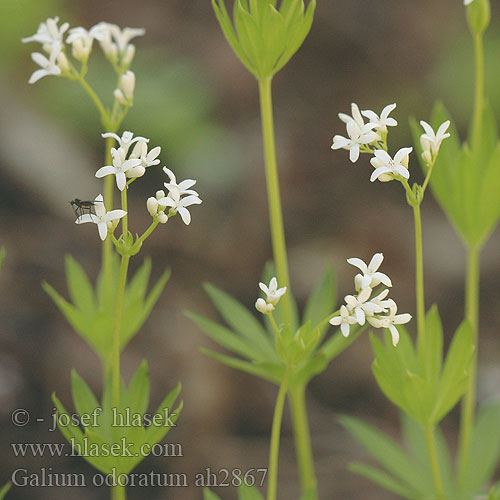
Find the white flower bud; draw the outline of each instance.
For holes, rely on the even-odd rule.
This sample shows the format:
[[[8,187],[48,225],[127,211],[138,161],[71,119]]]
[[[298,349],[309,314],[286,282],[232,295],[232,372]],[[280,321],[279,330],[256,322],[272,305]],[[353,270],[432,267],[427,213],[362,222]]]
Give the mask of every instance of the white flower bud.
[[[155,195],[158,200],[165,197],[166,195],[164,191],[162,190],[160,190],[156,192],[156,195]]]
[[[422,152],[422,157],[424,161],[427,165],[431,165],[432,161],[432,155],[430,150],[426,150]]]
[[[133,71],[128,70],[122,75],[121,80],[121,87],[126,98],[130,101],[132,101],[134,96],[135,80],[135,75]]]
[[[157,214],[159,204],[157,199],[153,197],[149,197],[147,201],[147,209],[151,216],[153,216]]]
[[[88,46],[86,47],[83,42],[82,38],[78,38],[73,41],[72,46],[72,53],[74,58],[78,60],[83,62],[87,60],[90,52],[90,47]]]
[[[159,222],[159,223],[163,224],[167,223],[168,219],[168,217],[162,210],[160,213],[159,211],[157,218]]]
[[[120,89],[115,89],[113,93],[113,94],[118,103],[125,107],[128,103],[123,93]]]
[[[255,304],[256,309],[263,314],[266,314],[271,312],[274,310],[274,306],[271,304],[266,303],[266,301],[262,298],[258,298]]]
[[[128,169],[126,173],[127,177],[132,178],[142,177],[145,173],[146,169],[141,165]]]
[[[42,46],[42,47],[45,52],[50,54],[52,51],[52,44],[48,43],[44,43]]]
[[[122,65],[126,67],[130,66],[135,55],[135,46],[131,44],[128,44],[124,53],[122,61]]]
[[[63,72],[66,72],[70,70],[69,64],[66,55],[62,52],[60,52],[57,56],[57,63],[60,68]]]

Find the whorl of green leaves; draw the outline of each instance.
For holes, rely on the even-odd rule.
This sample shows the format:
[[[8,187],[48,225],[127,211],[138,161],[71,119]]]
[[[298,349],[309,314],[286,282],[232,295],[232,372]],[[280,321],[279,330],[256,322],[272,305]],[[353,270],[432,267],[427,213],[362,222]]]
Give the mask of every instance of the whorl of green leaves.
[[[312,24],[316,1],[311,0],[306,10],[303,0],[281,0],[279,9],[277,5],[277,0],[235,0],[233,10],[234,26],[225,4],[225,0],[212,0],[212,4],[218,20],[226,38],[235,53],[252,74],[260,80],[272,77],[287,63],[300,47],[309,33]]]

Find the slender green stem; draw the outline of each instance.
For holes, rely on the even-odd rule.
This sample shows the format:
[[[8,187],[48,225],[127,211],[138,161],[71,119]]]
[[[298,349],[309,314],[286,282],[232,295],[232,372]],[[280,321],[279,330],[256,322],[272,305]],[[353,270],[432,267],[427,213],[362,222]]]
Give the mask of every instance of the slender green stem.
[[[288,368],[280,387],[275,406],[273,421],[272,425],[271,440],[269,458],[269,474],[267,494],[267,500],[276,500],[277,496],[278,467],[279,449],[281,428],[284,404],[287,392],[289,372],[288,374]]]
[[[271,78],[259,80],[259,87],[261,110],[262,127],[264,146],[267,186],[271,232],[274,260],[279,285],[288,287],[288,292],[281,299],[283,315],[287,323],[293,324],[293,315],[292,311],[290,285],[283,219],[277,166],[272,105]]]
[[[310,432],[306,408],[305,394],[306,384],[300,384],[289,388],[289,399],[293,423],[295,446],[300,478],[302,492],[308,492],[311,499],[317,498],[317,482],[312,451]]]
[[[106,129],[107,122],[109,119],[109,115],[107,111],[101,101],[97,95],[88,83],[83,77],[79,76],[78,80],[81,85],[91,98],[99,112],[101,116],[101,120]]]
[[[435,439],[435,430],[433,426],[429,426],[425,428],[425,434],[427,446],[432,473],[435,491],[438,500],[444,500],[444,496],[442,482],[440,474],[439,467],[436,444]]]
[[[136,240],[135,244],[138,245],[142,244],[152,233],[159,223],[157,219],[155,218],[152,223],[144,233]]]
[[[466,392],[462,401],[459,440],[459,483],[462,488],[465,479],[470,451],[472,430],[474,425],[474,415],[476,403],[476,384],[478,329],[480,266],[480,249],[475,247],[469,247],[468,252],[465,301],[465,316],[470,322],[472,328],[473,342],[476,346],[473,356]]]
[[[111,500],[126,500],[126,488],[123,486],[117,485],[112,487],[111,492]]]
[[[482,130],[482,116],[484,104],[484,95],[485,79],[483,38],[483,34],[474,34],[475,67],[475,86],[474,111],[472,129],[472,136],[474,141],[480,141]]]
[[[270,322],[278,338],[279,336],[280,338],[280,331],[273,314],[271,311],[268,315]]]
[[[417,330],[418,334],[417,341],[418,351],[421,356],[424,355],[426,342],[425,321],[425,307],[424,284],[423,250],[422,237],[422,229],[420,205],[413,206],[414,217],[415,239],[416,276],[416,298],[417,320]]]
[[[105,293],[108,298],[111,293],[112,285],[112,270],[113,248],[111,238],[106,238],[103,244],[102,251],[102,267],[105,279]],[[113,209],[113,176],[107,176],[104,180],[104,201],[106,210],[109,211]],[[114,138],[106,138],[105,147],[105,165],[111,165],[112,160],[110,151],[113,145]]]
[[[430,166],[429,167],[428,171],[423,184],[422,187],[422,198],[424,194],[430,180],[431,175],[432,173],[436,158],[434,157]]]
[[[128,234],[128,209],[127,192],[127,188],[125,187],[121,192],[121,209],[127,212],[127,216],[126,214],[121,220],[122,220],[122,233],[125,238]]]

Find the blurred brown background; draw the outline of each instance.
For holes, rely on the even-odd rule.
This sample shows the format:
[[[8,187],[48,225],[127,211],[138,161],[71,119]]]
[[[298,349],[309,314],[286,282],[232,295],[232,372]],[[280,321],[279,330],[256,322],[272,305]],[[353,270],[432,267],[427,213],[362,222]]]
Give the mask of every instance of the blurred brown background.
[[[96,112],[84,92],[73,82],[48,76],[32,87],[26,82],[34,69],[29,53],[38,49],[37,44],[21,45],[20,38],[35,33],[39,22],[55,15],[75,26],[89,27],[102,20],[125,26],[146,27],[146,36],[135,40],[137,54],[132,68],[137,76],[135,104],[123,126],[162,146],[161,160],[181,178],[195,178],[204,204],[192,209],[193,223],[187,228],[177,218],[157,230],[133,261],[133,269],[149,254],[157,275],[168,265],[174,273],[149,321],[123,354],[123,373],[128,378],[143,357],[151,363],[152,407],[181,379],[185,407],[177,428],[168,435],[168,441],[182,443],[184,458],[147,459],[137,471],[185,472],[191,476],[206,469],[267,467],[269,435],[276,388],[267,383],[229,369],[200,354],[199,346],[215,347],[183,313],[185,309],[216,316],[200,284],[212,281],[252,308],[263,266],[271,256],[256,84],[230,50],[219,29],[208,0],[121,0],[76,2],[60,0],[0,0],[0,242],[9,252],[0,279],[0,484],[8,480],[13,469],[51,467],[57,472],[93,472],[81,458],[14,457],[9,442],[64,442],[61,435],[34,421],[22,429],[12,426],[9,415],[17,407],[27,408],[35,419],[52,413],[50,394],[54,391],[71,408],[70,371],[74,366],[96,391],[100,391],[100,368],[94,353],[71,329],[39,285],[45,279],[65,295],[64,256],[69,253],[95,278],[100,260],[100,247],[95,228],[75,225],[68,199],[93,199],[102,185],[93,175],[103,163],[103,142]],[[368,260],[377,250],[385,254],[383,270],[391,276],[400,311],[414,312],[412,216],[399,185],[368,182],[371,169],[366,156],[352,166],[345,151],[331,152],[331,136],[345,131],[336,113],[349,111],[351,101],[378,112],[388,103],[397,102],[400,127],[390,133],[392,151],[411,143],[407,117],[427,120],[434,100],[442,99],[455,117],[464,138],[472,106],[472,53],[461,0],[369,0],[319,0],[313,30],[300,51],[274,81],[275,113],[281,181],[293,289],[301,306],[327,263],[336,266],[340,298],[352,291],[353,270],[344,259],[355,256]],[[365,500],[394,498],[345,470],[349,461],[365,459],[365,454],[336,423],[336,413],[358,414],[398,437],[397,412],[377,389],[370,371],[372,353],[365,335],[311,384],[308,400],[321,499]],[[423,205],[427,305],[438,302],[448,339],[463,317],[463,246],[430,194]],[[500,378],[499,358],[500,234],[496,229],[482,256],[480,399],[498,395]],[[500,6],[493,0],[493,25],[486,38],[489,95],[500,117]],[[132,230],[141,231],[149,222],[144,200],[161,187],[164,177],[159,168],[132,186],[130,206]],[[280,499],[299,498],[289,417],[286,413],[280,461]],[[109,497],[106,488],[17,488],[7,498],[51,500]],[[129,490],[129,499],[200,499],[201,489],[187,488]],[[113,77],[95,44],[89,75],[98,90],[111,97]],[[454,447],[455,413],[444,424]],[[235,498],[235,489],[225,488],[217,492],[225,499]],[[413,181],[421,178],[415,158],[410,169]]]

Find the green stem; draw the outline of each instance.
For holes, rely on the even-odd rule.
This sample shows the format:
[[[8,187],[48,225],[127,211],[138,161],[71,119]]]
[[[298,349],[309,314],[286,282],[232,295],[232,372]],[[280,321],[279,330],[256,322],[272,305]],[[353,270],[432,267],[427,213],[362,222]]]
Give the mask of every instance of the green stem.
[[[126,500],[126,488],[123,486],[117,485],[112,487],[111,492],[111,500]]]
[[[126,214],[121,220],[122,220],[122,233],[124,238],[126,238],[128,234],[128,210],[127,192],[127,188],[125,187],[121,192],[121,209],[127,212],[127,216]]]
[[[269,460],[269,474],[267,494],[267,500],[276,500],[277,496],[278,464],[281,428],[284,404],[287,392],[289,372],[288,374],[288,368],[280,387],[276,402],[272,426]]]
[[[476,382],[477,360],[478,327],[480,268],[480,249],[476,247],[469,247],[468,251],[465,302],[465,316],[469,321],[471,325],[473,342],[476,347],[474,353],[468,380],[466,392],[462,401],[459,440],[459,477],[461,488],[465,479],[470,451],[472,430],[474,425],[474,415],[476,403]]]
[[[102,253],[102,267],[105,279],[105,293],[108,298],[111,293],[112,289],[112,270],[113,248],[111,238],[106,238],[103,244]],[[104,180],[104,201],[106,210],[110,212],[113,208],[113,183],[114,179],[113,176],[107,176]],[[106,138],[105,145],[105,165],[111,165],[112,161],[111,153],[110,151],[114,143],[114,138]]]
[[[484,102],[484,95],[485,79],[483,39],[483,34],[474,34],[475,67],[475,87],[474,110],[472,129],[472,137],[475,142],[481,140],[482,128],[482,117]]]
[[[302,493],[306,492],[312,496],[307,498],[317,498],[316,486],[317,488],[317,479],[316,479],[309,426],[306,409],[305,393],[306,385],[301,384],[289,388],[289,399],[293,423],[295,446],[300,478]]]
[[[417,320],[417,329],[418,335],[417,340],[418,352],[422,357],[425,352],[426,339],[425,324],[425,307],[424,284],[423,250],[422,237],[422,229],[420,205],[413,206],[415,234],[415,247],[416,269],[416,298]]]
[[[143,243],[151,234],[158,225],[159,223],[158,221],[155,217],[152,223],[144,233],[136,240],[135,245],[139,245]]]
[[[444,498],[443,488],[440,474],[439,467],[435,437],[434,426],[429,426],[425,428],[425,434],[427,446],[432,473],[435,491],[436,492],[437,500],[443,500]]]
[[[271,78],[267,78],[259,81],[259,88],[263,137],[265,158],[267,188],[269,208],[271,233],[274,259],[279,286],[286,286],[288,290],[286,294],[281,299],[283,315],[287,323],[293,325],[293,318],[289,275],[288,268],[288,262],[285,239],[277,165],[274,131],[273,114],[272,105]]]
[[[79,76],[78,79],[79,82],[91,98],[99,112],[101,116],[101,120],[106,129],[107,122],[109,121],[109,115],[107,111],[98,96],[83,77]]]

